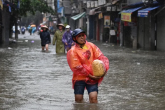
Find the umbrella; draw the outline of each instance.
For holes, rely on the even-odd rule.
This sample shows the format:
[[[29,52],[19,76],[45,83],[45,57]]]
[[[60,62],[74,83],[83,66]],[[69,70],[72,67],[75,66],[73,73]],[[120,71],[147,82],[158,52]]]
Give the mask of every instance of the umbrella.
[[[31,27],[36,27],[36,25],[31,25]]]

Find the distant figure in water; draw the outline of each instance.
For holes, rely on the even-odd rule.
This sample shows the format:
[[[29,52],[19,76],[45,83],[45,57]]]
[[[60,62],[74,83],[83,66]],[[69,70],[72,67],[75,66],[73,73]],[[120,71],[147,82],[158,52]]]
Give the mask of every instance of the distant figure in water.
[[[72,32],[69,25],[66,26],[66,31],[63,36],[62,40],[63,44],[64,42],[65,48],[68,52],[71,48],[72,45],[73,47],[74,43],[72,39]]]
[[[63,30],[65,30],[65,26],[62,24],[58,24],[57,27],[58,29],[55,33],[53,39],[53,45],[57,44],[56,45],[56,53],[65,53],[65,50],[64,45],[62,41],[62,38],[65,31]]]
[[[48,31],[48,27],[47,26],[43,26],[40,28],[44,31],[40,32],[40,36],[41,40],[42,51],[45,51],[45,46],[46,48],[46,52],[48,52],[48,48],[50,43],[51,43],[51,39],[50,34]]]

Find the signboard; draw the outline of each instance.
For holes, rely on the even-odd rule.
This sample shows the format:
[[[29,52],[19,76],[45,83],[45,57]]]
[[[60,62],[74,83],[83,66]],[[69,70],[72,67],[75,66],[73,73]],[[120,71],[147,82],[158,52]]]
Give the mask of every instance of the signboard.
[[[0,0],[0,6],[3,11],[3,2],[4,1]]]
[[[103,18],[103,14],[101,13],[99,13],[98,18],[101,19]]]
[[[121,13],[121,20],[124,21],[131,22],[131,13]]]
[[[95,7],[95,2],[93,1],[91,1],[91,8]]]
[[[138,17],[148,17],[148,12],[138,12]]]
[[[57,18],[56,17],[52,17],[52,21],[57,21]]]
[[[95,1],[95,7],[98,7],[98,1]]]
[[[87,8],[90,8],[91,6],[91,1],[87,1]]]
[[[105,28],[109,28],[110,26],[110,16],[104,16],[104,26]]]
[[[102,5],[106,4],[106,0],[98,0],[98,5]]]
[[[106,11],[107,9],[107,11],[111,11],[111,7],[107,7]]]

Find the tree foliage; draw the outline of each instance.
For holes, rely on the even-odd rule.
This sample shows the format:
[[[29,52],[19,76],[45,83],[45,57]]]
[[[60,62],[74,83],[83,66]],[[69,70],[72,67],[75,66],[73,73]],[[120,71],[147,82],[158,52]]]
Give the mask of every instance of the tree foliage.
[[[20,0],[20,9],[16,10],[15,11],[21,16],[26,16],[27,12],[29,12],[34,15],[36,11],[42,12],[45,13],[47,12],[53,14],[54,16],[55,12],[52,8],[48,6],[47,2],[44,0]],[[16,1],[15,3],[17,4]]]
[[[14,24],[16,28],[18,23],[17,22],[18,18],[22,17],[23,16],[27,16],[28,13],[32,13],[30,14],[35,15],[35,12],[39,11],[39,12],[43,13],[41,12],[45,13],[48,12],[46,13],[51,13],[53,15],[57,14],[55,13],[55,9],[54,11],[51,7],[49,7],[46,1],[44,0],[11,0],[13,1],[13,5],[17,6],[18,5],[18,1],[20,1],[20,6],[19,10],[18,8],[13,8],[12,6],[12,11],[10,19],[10,29],[12,29],[12,27]],[[15,34],[15,37],[17,40],[18,36],[17,31]],[[24,25],[28,23],[29,22],[31,22],[29,18],[29,20]]]
[[[22,17],[22,18],[19,24],[21,26],[26,26],[26,27],[30,24],[34,24],[38,26],[41,22],[42,24],[43,16],[38,10],[35,14],[35,15],[30,14],[32,13],[27,13],[27,16],[26,17]]]

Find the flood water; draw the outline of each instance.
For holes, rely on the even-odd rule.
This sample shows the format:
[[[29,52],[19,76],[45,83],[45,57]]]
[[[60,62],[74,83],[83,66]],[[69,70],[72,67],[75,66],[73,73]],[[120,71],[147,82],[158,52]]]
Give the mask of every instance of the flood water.
[[[8,47],[1,47],[0,50],[0,110],[165,110],[165,53],[163,52],[154,51],[134,50],[109,44],[94,42],[109,59],[110,63],[110,69],[104,79],[102,83],[99,87],[98,104],[90,104],[88,100],[88,96],[86,91],[84,96],[85,102],[80,104],[74,102],[74,96],[73,92],[71,78],[72,80],[72,73],[67,63],[66,54],[55,54],[55,46],[51,45],[49,46],[50,51],[47,53],[42,51],[41,53],[40,40],[38,35],[29,36],[27,33],[26,35],[19,35],[19,39],[17,43],[13,43]]]

